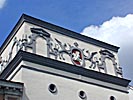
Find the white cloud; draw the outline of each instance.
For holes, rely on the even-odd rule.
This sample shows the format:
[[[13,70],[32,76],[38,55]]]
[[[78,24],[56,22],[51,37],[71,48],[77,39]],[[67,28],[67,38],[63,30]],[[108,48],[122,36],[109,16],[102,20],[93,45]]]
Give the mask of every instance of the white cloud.
[[[7,0],[0,0],[0,9],[2,9],[6,1]]]
[[[133,56],[133,14],[128,14],[127,16],[123,17],[114,17],[108,21],[105,21],[102,25],[98,26],[96,26],[92,25],[85,28],[83,30],[81,34],[88,35],[86,36],[92,37],[105,42],[110,43],[114,45],[120,46],[120,50],[118,54],[119,54],[120,64],[121,65],[123,69],[124,75],[125,76],[132,80],[133,80],[133,60],[132,62]],[[132,84],[133,86],[133,81]]]
[[[131,44],[131,41],[133,44],[133,14],[128,14],[127,16],[123,17],[114,17],[110,20],[105,22],[101,25],[100,26],[96,26],[92,25],[85,28],[81,34],[83,34],[94,38],[99,39],[102,41],[108,42],[116,45],[120,45],[120,46],[122,45]]]

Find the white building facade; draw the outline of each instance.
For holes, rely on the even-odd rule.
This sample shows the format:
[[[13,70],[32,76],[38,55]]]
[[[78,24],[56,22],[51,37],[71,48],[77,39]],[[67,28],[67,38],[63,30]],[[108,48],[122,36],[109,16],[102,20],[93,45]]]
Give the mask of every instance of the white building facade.
[[[41,100],[45,99],[50,100],[110,100],[129,100],[128,91],[128,87],[130,80],[123,78],[122,73],[122,69],[119,65],[118,54],[117,56],[119,47],[114,46],[82,35],[74,32],[46,22],[40,20],[27,15],[23,14],[18,22],[5,41],[1,47],[0,52],[1,59],[0,62],[0,69],[1,73],[0,75],[0,79],[17,82],[20,82],[24,84],[23,94],[20,100]]]

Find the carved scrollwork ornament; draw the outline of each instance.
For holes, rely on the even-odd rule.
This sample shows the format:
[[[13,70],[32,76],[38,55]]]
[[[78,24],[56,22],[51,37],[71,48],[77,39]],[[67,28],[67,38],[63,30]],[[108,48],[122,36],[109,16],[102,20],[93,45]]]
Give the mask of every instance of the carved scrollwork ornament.
[[[70,57],[72,64],[82,67],[86,67],[86,66],[93,69],[97,69],[96,68],[101,72],[101,70],[104,70],[106,74],[107,72],[106,68],[106,64],[105,60],[108,59],[110,59],[113,63],[113,65],[115,69],[116,74],[118,74],[122,75],[122,69],[117,65],[115,55],[108,50],[103,50],[90,52],[89,50],[81,49],[78,43],[76,42],[75,42],[72,44],[66,43],[62,43],[59,39],[55,38],[53,39],[51,36],[51,34],[40,28],[31,28],[31,34],[29,36],[25,35],[23,35],[21,39],[17,39],[17,37],[14,38],[13,43],[10,50],[8,55],[8,59],[4,60],[1,57],[0,59],[0,63],[2,67],[5,67],[13,58],[12,59],[13,53],[13,51],[15,48],[17,53],[20,49],[21,50],[27,51],[27,49],[31,49],[33,53],[36,53],[36,40],[39,36],[40,37],[46,41],[46,44],[43,44],[47,46],[47,57],[49,57],[49,58],[53,55],[56,60],[60,59],[62,60],[66,60],[64,56],[64,54],[66,54]],[[90,62],[90,65],[86,65],[85,63],[86,61]]]

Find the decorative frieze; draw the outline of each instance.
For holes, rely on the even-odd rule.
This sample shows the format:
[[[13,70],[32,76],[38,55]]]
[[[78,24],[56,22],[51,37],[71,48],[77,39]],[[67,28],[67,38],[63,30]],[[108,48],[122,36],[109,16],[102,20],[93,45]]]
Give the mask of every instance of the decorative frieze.
[[[104,49],[97,51],[95,51],[91,52],[88,47],[88,50],[80,48],[78,43],[76,42],[75,42],[72,44],[68,43],[64,43],[60,40],[56,38],[52,38],[51,34],[40,28],[32,28],[30,29],[32,33],[32,34],[28,36],[27,35],[23,35],[21,40],[16,37],[14,38],[12,46],[7,58],[5,59],[4,60],[1,56],[0,60],[1,72],[13,58],[13,50],[16,50],[17,53],[19,50],[23,50],[26,51],[29,49],[33,50],[32,51],[32,53],[37,53],[36,50],[37,50],[36,45],[36,41],[39,36],[41,38],[47,42],[43,44],[46,45],[47,48],[43,48],[46,49],[47,49],[47,57],[51,58],[51,56],[54,56],[54,59],[59,60],[64,60],[66,63],[68,58],[66,59],[64,55],[64,54],[69,56],[69,59],[71,59],[71,63],[77,66],[82,67],[87,67],[94,70],[96,69],[100,72],[105,71],[103,72],[108,74],[106,63],[106,59],[110,60],[112,62],[114,69],[113,67],[116,76],[120,75],[121,77],[122,75],[122,70],[118,65],[116,61],[115,55],[111,52],[108,50]],[[90,63],[88,66],[86,63],[86,61]]]

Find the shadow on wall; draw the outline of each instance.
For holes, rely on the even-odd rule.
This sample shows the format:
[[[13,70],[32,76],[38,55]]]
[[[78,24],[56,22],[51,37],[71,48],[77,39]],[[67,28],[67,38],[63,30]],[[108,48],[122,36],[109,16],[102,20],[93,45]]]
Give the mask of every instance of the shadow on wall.
[[[25,90],[26,90],[25,86],[23,92],[22,100],[30,100],[26,94]]]

